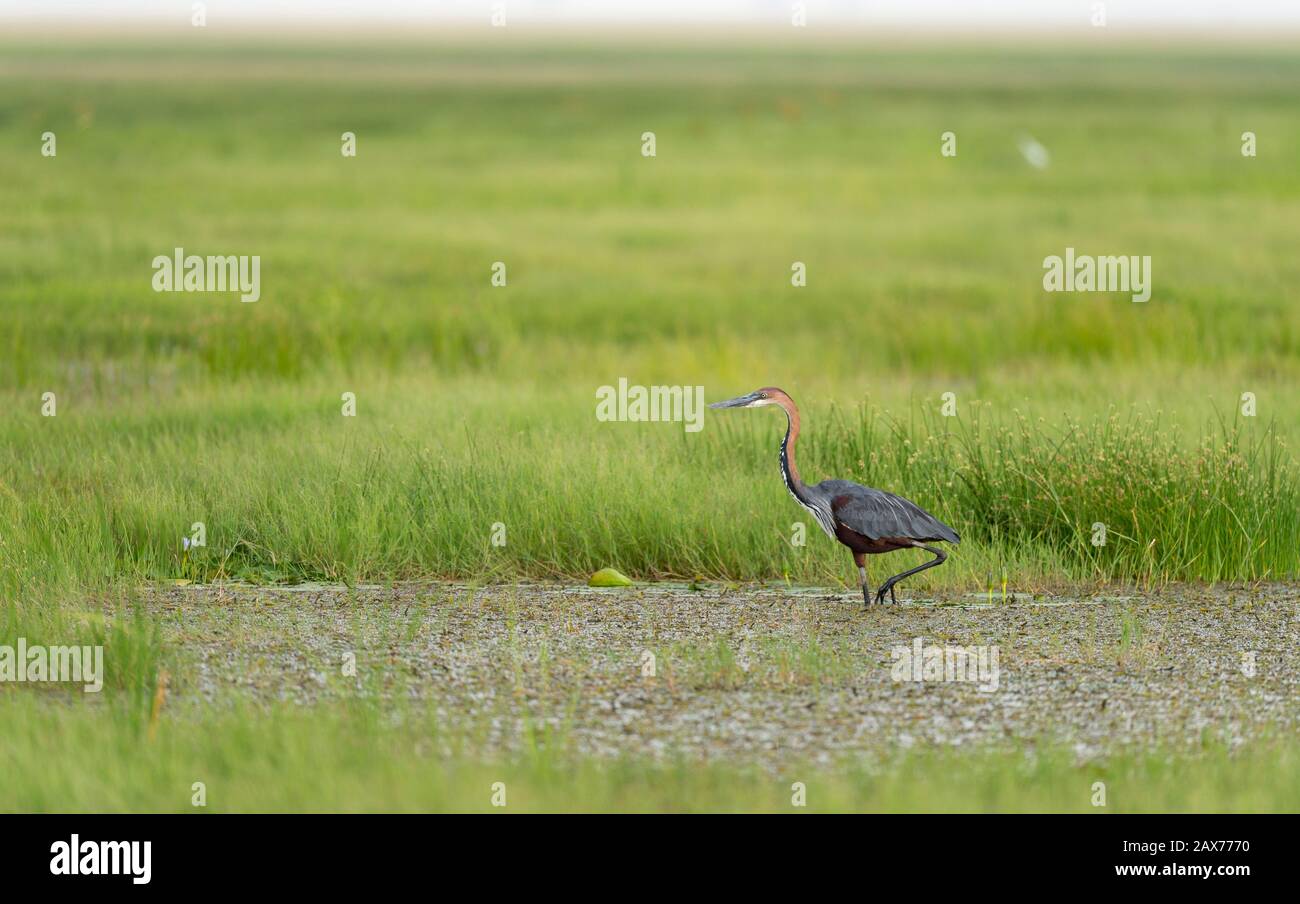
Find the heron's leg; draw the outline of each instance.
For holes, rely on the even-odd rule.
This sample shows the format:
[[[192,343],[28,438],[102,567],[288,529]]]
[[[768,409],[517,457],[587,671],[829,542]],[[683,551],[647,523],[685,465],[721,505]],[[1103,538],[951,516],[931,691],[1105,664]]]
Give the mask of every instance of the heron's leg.
[[[890,595],[894,601],[893,591],[894,585],[901,580],[924,570],[941,564],[946,560],[947,554],[940,549],[915,543],[914,547],[923,549],[935,555],[934,559],[919,566],[889,578],[882,584],[877,593],[877,602],[883,603],[884,596],[887,591]]]
[[[854,559],[859,571],[861,588],[863,593],[864,603],[864,607],[870,604],[871,591],[865,567],[865,555],[861,553],[854,553]]]

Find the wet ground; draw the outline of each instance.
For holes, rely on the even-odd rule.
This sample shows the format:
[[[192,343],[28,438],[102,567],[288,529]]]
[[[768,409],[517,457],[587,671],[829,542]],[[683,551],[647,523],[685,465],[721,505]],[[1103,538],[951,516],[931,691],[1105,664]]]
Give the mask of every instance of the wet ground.
[[[1207,738],[1235,745],[1264,734],[1295,733],[1300,716],[1300,585],[1229,588],[1184,587],[1055,597],[949,595],[863,610],[860,596],[793,589],[652,586],[603,590],[528,585],[481,588],[425,584],[362,588],[181,587],[156,590],[149,605],[163,617],[174,701],[225,700],[241,696],[302,703],[364,694],[389,701],[409,698],[433,708],[450,730],[490,749],[511,748],[531,733],[588,754],[685,755],[766,764],[797,758],[828,763],[846,753],[879,753],[925,745],[1028,745],[1047,740],[1067,744],[1084,760],[1122,746],[1193,745]]]

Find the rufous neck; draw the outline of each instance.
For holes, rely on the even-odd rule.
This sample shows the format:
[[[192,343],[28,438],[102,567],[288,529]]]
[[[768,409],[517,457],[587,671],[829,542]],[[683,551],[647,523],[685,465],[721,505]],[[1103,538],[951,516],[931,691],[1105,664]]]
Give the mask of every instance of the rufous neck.
[[[793,402],[788,399],[775,399],[775,403],[781,406],[787,415],[788,427],[781,446],[781,463],[783,475],[791,492],[798,496],[802,495],[803,485],[795,459],[795,449],[800,431],[800,418],[799,413]]]

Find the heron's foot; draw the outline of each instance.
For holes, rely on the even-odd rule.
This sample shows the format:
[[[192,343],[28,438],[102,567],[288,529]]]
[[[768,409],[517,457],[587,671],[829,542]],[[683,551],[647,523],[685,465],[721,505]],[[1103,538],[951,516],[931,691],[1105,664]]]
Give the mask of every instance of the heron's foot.
[[[897,604],[896,598],[894,594],[894,584],[888,581],[880,587],[876,597],[877,604],[884,604],[887,593],[892,603]]]

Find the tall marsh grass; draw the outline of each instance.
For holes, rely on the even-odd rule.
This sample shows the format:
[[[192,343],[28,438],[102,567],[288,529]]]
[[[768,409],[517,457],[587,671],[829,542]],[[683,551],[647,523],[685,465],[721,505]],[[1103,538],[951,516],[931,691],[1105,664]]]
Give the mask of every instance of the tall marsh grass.
[[[216,421],[197,416],[212,400],[204,393],[180,397],[167,408],[115,409],[51,427],[31,417],[25,430],[9,430],[14,455],[0,458],[0,516],[13,527],[0,545],[0,582],[9,598],[37,598],[51,587],[110,588],[117,581],[371,581],[393,579],[574,579],[611,564],[639,579],[793,580],[835,585],[855,578],[847,552],[824,536],[787,496],[775,460],[784,421],[768,412],[711,413],[702,432],[688,435],[676,424],[598,424],[576,389],[568,401],[455,382],[429,392],[405,381],[364,397],[366,420],[341,418],[331,397],[273,388],[226,399]],[[911,586],[984,589],[990,572],[1022,589],[1069,582],[1279,579],[1300,571],[1300,498],[1294,461],[1270,425],[1250,419],[1206,424],[1199,436],[1136,410],[1056,423],[970,404],[955,418],[941,417],[922,404],[903,417],[876,409],[811,406],[799,456],[806,481],[840,477],[904,494],[955,528],[964,540],[946,567],[925,572]],[[195,521],[205,522],[208,546],[184,551],[181,541]],[[912,553],[899,553],[874,568],[906,565]],[[806,525],[806,546],[793,545],[795,522]],[[505,546],[491,543],[496,524],[504,525]],[[1094,545],[1097,524],[1105,525],[1105,545]]]

